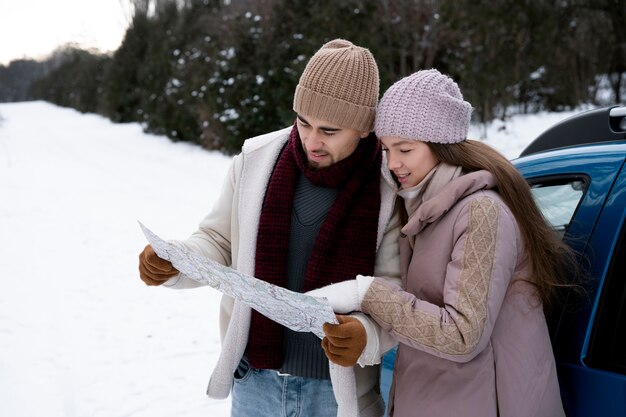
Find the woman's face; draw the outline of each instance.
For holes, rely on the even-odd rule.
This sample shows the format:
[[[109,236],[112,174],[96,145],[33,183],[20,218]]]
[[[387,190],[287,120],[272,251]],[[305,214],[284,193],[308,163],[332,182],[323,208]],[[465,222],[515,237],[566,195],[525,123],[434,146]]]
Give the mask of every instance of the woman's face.
[[[425,177],[439,162],[431,151],[429,147],[425,142],[414,140],[409,140],[397,137],[382,137],[381,139],[383,150],[386,154],[388,166],[389,170],[394,174],[402,189],[410,188],[420,183]]]

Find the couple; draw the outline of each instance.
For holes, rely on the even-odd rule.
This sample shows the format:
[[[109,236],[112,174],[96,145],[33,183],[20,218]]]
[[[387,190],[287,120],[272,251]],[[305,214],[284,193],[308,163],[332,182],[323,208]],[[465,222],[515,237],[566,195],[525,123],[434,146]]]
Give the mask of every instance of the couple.
[[[339,38],[324,45],[307,63],[294,95],[295,126],[247,140],[240,154],[234,158],[217,203],[184,244],[188,249],[258,278],[289,289],[327,298],[338,316],[339,324],[323,326],[326,336],[321,343],[315,335],[290,331],[225,295],[220,308],[222,352],[208,385],[208,395],[216,399],[232,395],[232,416],[336,416],[338,402],[362,416],[382,416],[384,407],[378,389],[378,366],[385,351],[399,343],[388,412],[390,416],[563,416],[554,360],[542,306],[552,295],[554,278],[560,276],[562,244],[545,223],[523,178],[506,159],[483,143],[467,140],[471,109],[454,81],[436,70],[419,71],[393,84],[378,104],[379,82],[377,64],[369,51]],[[170,263],[157,257],[149,244],[139,256],[140,277],[146,284],[188,289],[200,284],[180,276]],[[343,366],[354,366],[357,382],[357,395],[334,395],[328,360]]]

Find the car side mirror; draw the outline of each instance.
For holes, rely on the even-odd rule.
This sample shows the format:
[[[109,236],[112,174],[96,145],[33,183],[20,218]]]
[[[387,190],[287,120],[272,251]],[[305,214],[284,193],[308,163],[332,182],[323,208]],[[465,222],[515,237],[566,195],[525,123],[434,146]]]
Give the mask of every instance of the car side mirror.
[[[613,131],[617,133],[626,132],[626,107],[615,107],[610,110],[609,115],[609,120],[610,126]]]

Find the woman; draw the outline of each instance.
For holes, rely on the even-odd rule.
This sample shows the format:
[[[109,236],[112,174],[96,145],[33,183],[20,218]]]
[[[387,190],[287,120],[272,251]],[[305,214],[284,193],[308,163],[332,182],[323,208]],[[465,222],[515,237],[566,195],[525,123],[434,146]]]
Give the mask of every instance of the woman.
[[[487,145],[466,139],[472,110],[454,81],[435,69],[415,73],[397,82],[384,95],[377,112],[376,131],[382,142],[388,168],[396,181],[407,212],[400,243],[403,277],[399,285],[382,278],[359,276],[355,280],[314,291],[312,295],[326,297],[338,313],[360,310],[368,314],[399,343],[390,398],[389,415],[395,417],[418,416],[563,416],[554,358],[542,306],[550,302],[564,278],[564,268],[571,258],[567,249],[545,222],[524,179],[504,157]],[[341,325],[325,325],[324,349],[330,360],[343,365],[356,361],[363,350],[365,329],[358,323],[339,316]]]

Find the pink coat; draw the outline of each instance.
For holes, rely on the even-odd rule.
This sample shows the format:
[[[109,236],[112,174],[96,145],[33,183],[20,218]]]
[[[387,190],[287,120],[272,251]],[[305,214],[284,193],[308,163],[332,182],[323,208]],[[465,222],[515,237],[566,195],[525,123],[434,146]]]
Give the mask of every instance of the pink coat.
[[[365,296],[361,309],[372,317],[399,342],[388,415],[395,417],[421,416],[540,417],[564,416],[549,335],[541,303],[533,293],[533,286],[524,280],[529,273],[519,229],[515,218],[494,189],[494,178],[489,172],[481,171],[461,176],[444,185],[429,199],[423,202],[411,216],[404,228],[400,243],[403,284],[401,288],[379,278],[375,279]]]

